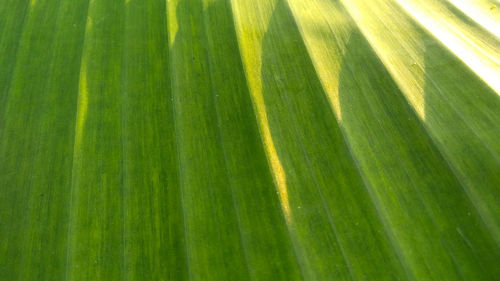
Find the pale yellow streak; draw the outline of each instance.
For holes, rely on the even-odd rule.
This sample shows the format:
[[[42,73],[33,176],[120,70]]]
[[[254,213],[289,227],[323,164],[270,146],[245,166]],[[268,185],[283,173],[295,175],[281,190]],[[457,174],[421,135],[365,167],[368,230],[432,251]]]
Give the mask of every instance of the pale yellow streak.
[[[425,4],[417,1],[401,0],[396,0],[406,11],[410,15],[432,34],[459,58],[500,96],[500,67],[499,60],[497,56],[500,51],[500,46],[490,45],[487,37],[474,33],[474,30],[470,30],[444,8],[433,1],[429,1]]]
[[[169,47],[172,48],[173,44],[174,44],[179,27],[178,26],[176,12],[179,0],[167,0],[167,5],[166,3],[167,11],[167,20],[169,40]]]
[[[370,1],[358,0],[343,0],[344,5],[352,16],[360,30],[391,75],[398,86],[421,119],[425,121],[425,108],[424,89],[426,80],[424,71],[425,51],[425,46],[416,30],[405,16],[401,14],[401,10],[399,6],[395,5],[389,0],[374,0]]]
[[[29,5],[30,9],[31,8],[36,4],[37,0],[30,0]]]
[[[254,9],[257,7],[252,7],[252,1],[240,0],[232,0],[232,6],[239,39],[238,41],[252,98],[258,121],[262,139],[273,175],[283,212],[288,226],[292,225],[292,216],[288,196],[286,179],[286,175],[276,150],[269,126],[262,89],[261,70],[262,61],[261,60],[261,51],[262,40],[266,30],[276,3],[273,1],[266,2],[269,6],[262,7],[258,14],[261,18],[257,20],[250,18],[245,11],[250,8]]]
[[[327,95],[338,120],[342,120],[339,96],[339,76],[343,62],[343,57],[353,25],[349,17],[341,8],[337,2],[326,0],[311,0],[307,1],[299,0],[288,0],[289,6],[293,15],[319,78],[324,90]]]
[[[278,188],[278,193],[287,222],[290,222],[290,208],[286,184],[286,176],[282,165],[277,153],[272,137],[269,126],[264,100],[262,93],[262,82],[260,78],[261,61],[257,66],[251,76],[254,83],[249,83],[254,104],[259,122],[259,126],[269,163],[273,172],[274,179]],[[215,0],[204,1],[204,11],[211,5],[215,3]],[[257,48],[251,51],[255,51],[254,58],[261,58],[261,48]],[[259,77],[254,77],[256,73]]]
[[[89,94],[87,80],[87,54],[88,50],[87,41],[85,41],[81,63],[80,69],[79,84],[78,94],[77,101],[77,111],[75,131],[75,138],[74,149],[75,153],[79,153],[82,141],[83,133],[87,117],[88,109],[88,102]],[[88,17],[87,19],[85,31],[85,38],[88,38],[91,31],[93,22],[91,17]]]
[[[81,144],[83,133],[83,131],[87,117],[88,107],[88,97],[87,74],[86,64],[87,63],[83,62],[81,67],[80,76],[78,98],[77,113],[75,137],[75,151],[79,151]]]
[[[499,38],[500,38],[500,7],[496,6],[495,2],[487,0],[448,0],[465,14],[478,23],[490,32]]]
[[[261,89],[261,85],[253,85],[252,93],[255,109],[256,109],[261,133],[268,158],[278,190],[278,194],[280,199],[281,204],[287,223],[291,224],[291,213],[287,190],[286,175],[280,160],[278,156],[270,130],[264,101]]]

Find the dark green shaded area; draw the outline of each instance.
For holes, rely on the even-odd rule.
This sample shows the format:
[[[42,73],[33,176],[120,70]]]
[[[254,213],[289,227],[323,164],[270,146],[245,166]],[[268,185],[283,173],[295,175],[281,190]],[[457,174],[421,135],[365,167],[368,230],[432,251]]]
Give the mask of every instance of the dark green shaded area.
[[[70,215],[67,250],[67,267],[65,280],[116,280],[124,278],[125,257],[124,240],[125,234],[124,209],[125,191],[123,187],[123,134],[121,109],[123,88],[121,71],[124,37],[125,3],[116,1],[91,1],[89,6],[81,65],[76,122],[71,188]]]
[[[287,177],[287,185],[290,198],[292,222],[295,228],[294,237],[299,248],[298,254],[304,266],[305,280],[326,280],[331,278],[345,280],[396,280],[404,275],[404,271],[388,239],[384,234],[384,227],[370,198],[365,184],[345,142],[345,138],[339,128],[334,114],[319,81],[297,28],[286,2],[279,1],[274,11],[266,34],[263,41],[262,62],[263,93],[272,134]]]
[[[262,143],[244,73],[234,27],[231,9],[229,1],[219,1],[208,7],[205,13],[205,25],[208,43],[208,55],[212,85],[212,98],[215,104],[219,129],[219,140],[223,147],[224,160],[230,185],[241,234],[241,238],[249,268],[251,280],[301,280],[301,274],[294,249],[288,231],[284,217]]]
[[[0,56],[2,64],[0,70],[0,106],[3,108],[6,102],[10,86],[14,67],[15,67],[17,59],[17,51],[19,47],[21,37],[23,33],[23,28],[26,21],[28,20],[30,12],[29,5],[29,1],[23,1],[9,0],[0,6]]]
[[[19,43],[11,42],[8,46],[11,53],[1,53],[2,70],[6,70],[11,66],[10,59],[14,59],[15,65],[13,75],[6,88],[5,102],[1,108],[0,135],[0,185],[2,189],[0,196],[0,274],[0,280],[60,280],[64,277],[66,265],[66,242],[68,222],[68,205],[71,182],[71,172],[78,78],[79,74],[81,49],[87,9],[87,1],[45,1],[31,7],[25,19],[25,26]],[[19,17],[16,21],[23,21],[23,17]],[[18,48],[18,55],[12,54]],[[3,33],[6,39],[8,33]],[[10,7],[15,8],[17,4]]]
[[[166,1],[153,0],[151,1],[129,1],[126,6],[122,76],[121,81],[123,87],[121,111],[123,153],[124,239],[124,278],[128,280],[187,280],[187,268],[181,200],[178,173],[178,163],[174,131],[172,105],[172,94],[170,87],[168,48],[168,33],[166,28]]]
[[[425,44],[425,74],[426,79],[424,93],[426,116],[425,123],[434,139],[456,173],[463,187],[491,232],[492,237],[500,243],[500,205],[498,201],[500,195],[500,132],[497,128],[500,121],[500,97],[478,77],[471,72],[461,60],[454,56],[443,46],[422,32]]]
[[[182,197],[181,199],[184,214],[185,240],[188,261],[189,277],[194,280],[247,280],[250,273],[245,251],[241,238],[242,233],[239,224],[227,171],[225,166],[224,155],[220,141],[217,116],[210,78],[210,73],[202,4],[200,0],[178,1],[175,12],[178,29],[170,50],[171,85],[173,98],[173,106],[176,140],[179,157],[179,178]],[[174,15],[169,6],[168,15]]]
[[[379,205],[396,243],[400,245],[401,257],[408,262],[409,268],[418,280],[469,280],[474,277],[483,280],[494,280],[496,274],[492,270],[499,254],[498,247],[487,230],[477,211],[465,192],[462,185],[410,106],[364,38],[358,33],[354,33],[351,37],[344,59],[345,62],[340,77],[340,100],[343,120],[342,124],[350,145],[364,175],[371,186],[374,200]]]

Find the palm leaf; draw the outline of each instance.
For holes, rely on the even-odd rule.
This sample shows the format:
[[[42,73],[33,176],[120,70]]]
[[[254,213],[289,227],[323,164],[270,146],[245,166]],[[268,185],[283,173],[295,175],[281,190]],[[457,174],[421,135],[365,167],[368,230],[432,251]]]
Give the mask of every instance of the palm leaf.
[[[500,13],[495,0],[307,0],[4,0],[0,6],[0,253],[0,280],[423,280],[500,280],[500,83]]]

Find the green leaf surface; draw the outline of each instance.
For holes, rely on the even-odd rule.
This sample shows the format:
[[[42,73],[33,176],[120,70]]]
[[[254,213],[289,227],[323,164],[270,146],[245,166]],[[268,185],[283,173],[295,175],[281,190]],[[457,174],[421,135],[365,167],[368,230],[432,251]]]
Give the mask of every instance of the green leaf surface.
[[[497,0],[117,0],[0,0],[0,280],[90,280],[94,281],[131,280],[383,280],[488,281],[500,280],[500,28],[500,11]]]

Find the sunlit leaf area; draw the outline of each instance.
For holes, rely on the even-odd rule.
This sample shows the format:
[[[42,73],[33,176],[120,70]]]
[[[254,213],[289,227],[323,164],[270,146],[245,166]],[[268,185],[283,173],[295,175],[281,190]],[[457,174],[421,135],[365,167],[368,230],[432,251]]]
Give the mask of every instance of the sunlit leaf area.
[[[500,281],[500,0],[0,0],[0,281],[246,281],[332,280],[337,281]]]

